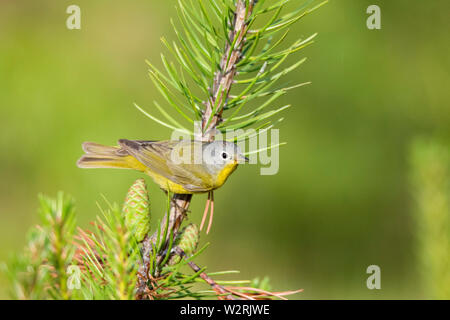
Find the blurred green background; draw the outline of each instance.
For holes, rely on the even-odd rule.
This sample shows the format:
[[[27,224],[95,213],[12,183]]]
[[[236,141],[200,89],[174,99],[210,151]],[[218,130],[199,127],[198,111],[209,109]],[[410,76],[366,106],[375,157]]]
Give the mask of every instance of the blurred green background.
[[[432,136],[448,142],[450,125],[448,13],[449,1],[384,1],[334,0],[295,25],[293,34],[306,36],[318,31],[316,42],[296,57],[307,56],[309,60],[287,80],[297,82],[312,81],[312,85],[297,89],[282,98],[279,104],[292,103],[280,128],[280,139],[289,143],[280,149],[280,172],[273,176],[260,176],[258,166],[242,166],[216,195],[215,219],[211,234],[202,238],[213,243],[198,262],[212,270],[240,269],[242,278],[269,275],[275,290],[305,289],[294,298],[378,298],[428,298],[421,275],[414,202],[410,187],[411,163],[409,159],[411,142],[420,136]],[[111,201],[122,202],[129,185],[141,174],[122,170],[81,170],[74,165],[81,153],[81,143],[87,140],[113,145],[119,138],[138,139],[168,139],[170,132],[143,116],[133,106],[133,101],[149,109],[158,93],[147,76],[146,58],[160,67],[161,36],[174,39],[169,17],[175,17],[175,1],[139,0],[0,1],[0,261],[24,245],[26,231],[37,222],[37,193],[53,195],[60,189],[76,197],[79,224],[85,226],[99,213],[96,204],[103,194]],[[66,7],[74,3],[81,7],[82,30],[66,29]],[[368,30],[366,9],[371,3],[381,6],[382,30]],[[165,196],[148,178],[154,218],[162,216]],[[366,268],[373,263],[381,267],[381,290],[368,290]],[[190,221],[200,221],[206,195],[194,196]],[[6,297],[4,279],[0,277],[0,298]]]

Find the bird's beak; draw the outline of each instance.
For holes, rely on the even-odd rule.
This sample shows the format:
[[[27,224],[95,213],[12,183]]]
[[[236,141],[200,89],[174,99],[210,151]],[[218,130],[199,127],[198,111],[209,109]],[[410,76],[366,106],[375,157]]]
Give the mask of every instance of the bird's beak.
[[[239,154],[238,157],[238,162],[241,163],[248,163],[249,161],[249,159],[243,155],[241,154]]]

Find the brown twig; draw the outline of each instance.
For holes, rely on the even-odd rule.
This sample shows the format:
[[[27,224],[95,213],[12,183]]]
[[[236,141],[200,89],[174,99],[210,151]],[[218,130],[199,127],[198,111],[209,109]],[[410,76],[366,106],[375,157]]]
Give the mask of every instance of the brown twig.
[[[243,290],[253,292],[257,293],[256,294],[252,294],[256,296],[256,297],[261,296],[272,296],[283,300],[287,300],[288,299],[283,296],[302,292],[304,290],[303,289],[281,292],[272,292],[265,290],[257,288],[249,287],[238,287],[229,286],[225,287],[226,290],[235,294],[237,294],[237,290]]]
[[[211,94],[206,104],[206,108],[203,114],[202,121],[203,141],[213,141],[216,127],[222,120],[222,116],[223,108],[229,96],[236,72],[236,65],[240,60],[243,47],[245,43],[245,36],[248,26],[246,22],[248,18],[252,13],[255,1],[249,1],[247,9],[245,1],[239,0],[236,5],[236,10],[233,23],[233,28],[229,34],[230,43],[226,42],[224,53],[221,59],[220,68],[215,74],[214,82],[212,87]],[[213,115],[215,105],[219,106]]]
[[[245,43],[245,34],[248,28],[247,21],[252,13],[255,1],[253,0],[248,1],[248,8],[245,0],[238,0],[236,4],[236,9],[231,29],[229,35],[230,42],[226,43],[220,64],[220,70],[216,71],[211,89],[202,118],[202,140],[207,142],[213,140],[216,133],[216,127],[222,120],[222,116],[223,108],[229,96],[236,72],[236,65],[241,58],[241,52]],[[175,235],[185,217],[193,195],[179,194],[173,194],[169,215],[169,231],[166,239],[162,239],[165,243],[165,249],[169,241],[170,234]],[[146,237],[142,243],[143,262],[139,269],[139,279],[137,285],[137,291],[136,298],[141,299],[144,297],[149,280],[148,274],[152,244],[156,242],[157,234],[156,232],[150,237]],[[166,218],[161,224],[161,231],[165,228]],[[214,106],[218,106],[217,110],[213,110]]]
[[[201,274],[200,272],[200,277],[208,284],[212,287],[215,292],[220,295],[227,294],[225,297],[229,300],[237,300],[230,294],[228,294],[229,292],[222,286],[218,284],[212,279],[204,272],[202,272]],[[189,258],[184,251],[180,248],[176,246],[172,249],[176,254],[186,259],[186,260]],[[191,261],[189,261],[188,264],[194,271],[194,272],[198,272],[202,269],[201,268]],[[219,296],[222,297],[224,296]]]
[[[246,300],[270,299],[270,297],[278,298],[284,300],[288,300],[283,296],[298,293],[303,291],[303,289],[293,291],[277,292],[272,292],[265,290],[257,288],[252,287],[234,286],[222,286],[218,284],[204,272],[199,275],[205,282],[211,286],[213,290],[217,293],[219,299],[236,300],[240,298]],[[183,250],[177,246],[173,248],[174,253],[182,257],[187,260],[189,258]],[[196,273],[201,271],[201,268],[192,261],[187,261],[188,264]]]

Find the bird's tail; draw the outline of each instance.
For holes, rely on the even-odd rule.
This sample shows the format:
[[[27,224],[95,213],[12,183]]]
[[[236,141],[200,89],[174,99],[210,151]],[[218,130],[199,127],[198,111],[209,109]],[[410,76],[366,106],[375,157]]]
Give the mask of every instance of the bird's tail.
[[[112,147],[90,142],[83,142],[82,147],[85,153],[77,162],[77,166],[81,168],[117,168],[132,169],[144,171],[145,167],[125,150],[117,146]]]

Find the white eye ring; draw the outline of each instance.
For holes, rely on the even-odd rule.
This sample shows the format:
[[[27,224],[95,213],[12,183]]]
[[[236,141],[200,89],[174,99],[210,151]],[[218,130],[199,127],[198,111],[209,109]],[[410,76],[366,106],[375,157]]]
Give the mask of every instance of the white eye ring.
[[[222,152],[221,156],[222,156],[223,159],[227,159],[228,158],[228,154],[226,152]]]

